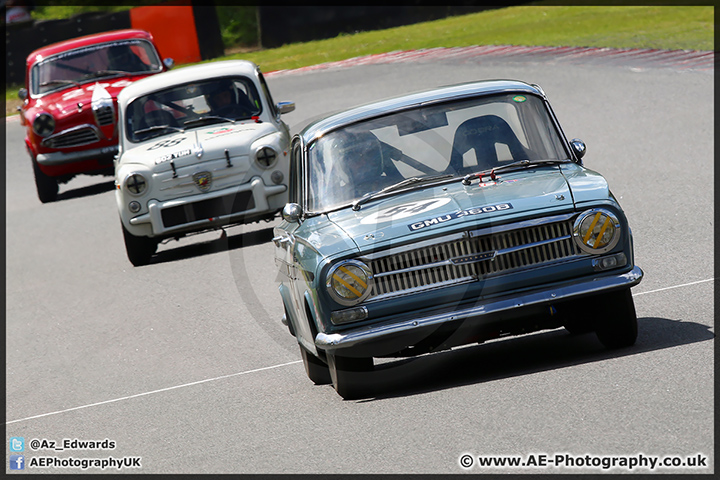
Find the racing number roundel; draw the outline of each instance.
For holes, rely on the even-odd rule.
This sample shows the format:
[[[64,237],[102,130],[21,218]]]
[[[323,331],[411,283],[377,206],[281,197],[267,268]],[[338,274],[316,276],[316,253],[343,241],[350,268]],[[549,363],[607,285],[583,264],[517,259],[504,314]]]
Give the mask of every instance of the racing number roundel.
[[[394,206],[381,210],[366,217],[361,220],[361,224],[372,224],[396,221],[401,219],[437,209],[449,203],[452,200],[449,198],[423,200]]]

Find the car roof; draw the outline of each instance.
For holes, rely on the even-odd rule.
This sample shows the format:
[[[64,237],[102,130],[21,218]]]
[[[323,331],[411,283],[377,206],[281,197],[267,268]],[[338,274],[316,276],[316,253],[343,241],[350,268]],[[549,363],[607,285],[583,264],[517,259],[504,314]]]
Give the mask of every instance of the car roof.
[[[243,75],[253,79],[259,67],[252,62],[244,60],[228,60],[226,61],[218,61],[194,65],[175,69],[138,80],[122,90],[118,98],[118,103],[128,102],[137,97],[153,91],[161,90],[174,85],[204,80],[216,77],[221,77],[237,75]]]
[[[152,36],[149,32],[138,29],[124,29],[83,36],[51,44],[35,50],[28,55],[27,60],[28,65],[32,64],[46,57],[81,47],[102,43],[128,39],[139,39],[152,40]]]
[[[363,105],[339,112],[315,121],[303,128],[300,134],[304,139],[308,143],[334,130],[357,122],[400,110],[411,108],[423,104],[434,103],[475,96],[517,92],[538,95],[544,97],[544,93],[538,85],[532,85],[518,80],[484,80],[441,87],[400,96]]]

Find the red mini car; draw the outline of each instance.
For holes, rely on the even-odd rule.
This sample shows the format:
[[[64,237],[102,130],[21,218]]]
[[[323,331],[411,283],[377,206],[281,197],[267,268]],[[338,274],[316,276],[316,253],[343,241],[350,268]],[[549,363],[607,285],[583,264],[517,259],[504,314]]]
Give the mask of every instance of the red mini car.
[[[27,128],[25,142],[32,161],[38,195],[41,202],[46,203],[57,199],[60,183],[65,183],[78,174],[99,175],[114,175],[113,159],[118,152],[117,95],[125,87],[138,79],[165,71],[172,67],[172,59],[162,60],[150,33],[141,30],[127,29],[75,38],[37,49],[26,58],[26,87],[19,90],[19,96],[24,102],[21,108],[21,124]]]

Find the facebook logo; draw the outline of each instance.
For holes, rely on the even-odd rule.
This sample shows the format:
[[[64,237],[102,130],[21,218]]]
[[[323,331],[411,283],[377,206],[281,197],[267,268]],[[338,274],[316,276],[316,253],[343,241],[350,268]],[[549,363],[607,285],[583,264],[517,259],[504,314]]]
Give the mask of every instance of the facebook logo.
[[[22,455],[11,455],[10,458],[10,469],[13,470],[24,470],[24,456]]]
[[[14,452],[23,452],[24,450],[24,438],[22,437],[11,437],[10,440],[10,450]]]

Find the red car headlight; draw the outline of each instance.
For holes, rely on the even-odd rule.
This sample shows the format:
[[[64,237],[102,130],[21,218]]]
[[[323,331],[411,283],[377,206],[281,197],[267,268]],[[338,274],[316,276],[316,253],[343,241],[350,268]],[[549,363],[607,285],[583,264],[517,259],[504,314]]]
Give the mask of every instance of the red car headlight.
[[[48,113],[44,112],[37,115],[34,120],[32,124],[33,132],[37,135],[44,138],[50,135],[54,132],[55,128],[55,121],[52,115]]]

